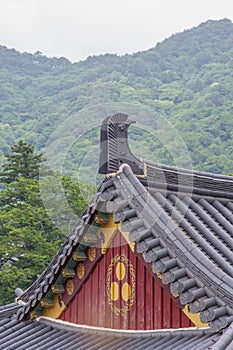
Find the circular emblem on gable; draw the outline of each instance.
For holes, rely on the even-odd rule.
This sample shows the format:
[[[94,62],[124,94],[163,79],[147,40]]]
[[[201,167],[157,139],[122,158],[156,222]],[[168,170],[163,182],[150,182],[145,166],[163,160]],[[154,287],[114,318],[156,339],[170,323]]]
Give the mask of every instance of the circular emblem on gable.
[[[108,302],[111,307],[112,312],[113,312],[117,315],[125,316],[130,309],[134,302],[135,296],[135,275],[134,268],[131,262],[124,253],[120,255],[117,255],[111,259],[111,262],[108,268],[106,282],[106,287]]]

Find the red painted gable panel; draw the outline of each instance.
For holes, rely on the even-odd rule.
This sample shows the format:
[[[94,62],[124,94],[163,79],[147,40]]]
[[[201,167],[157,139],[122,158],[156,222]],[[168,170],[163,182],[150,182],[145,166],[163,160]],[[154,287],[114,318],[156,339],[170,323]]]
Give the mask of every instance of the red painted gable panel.
[[[182,311],[166,291],[160,286],[159,282],[155,279],[144,265],[140,258],[134,254],[119,232],[113,242],[112,246],[104,256],[97,264],[94,270],[89,277],[61,317],[61,319],[66,321],[93,326],[105,327],[119,329],[135,329],[142,330],[189,327],[194,325],[192,323]]]

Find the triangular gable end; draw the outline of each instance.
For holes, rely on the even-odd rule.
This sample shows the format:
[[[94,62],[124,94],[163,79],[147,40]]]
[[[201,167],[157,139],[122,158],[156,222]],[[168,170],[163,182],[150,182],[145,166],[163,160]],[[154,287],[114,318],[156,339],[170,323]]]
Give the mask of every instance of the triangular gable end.
[[[99,248],[92,247],[88,248],[85,259],[77,264],[76,270],[76,275],[68,279],[64,285],[64,292],[53,308],[48,308],[43,311],[43,315],[50,316],[78,324],[119,329],[137,329],[142,330],[190,327],[194,325],[178,305],[178,299],[171,296],[168,291],[161,287],[159,279],[150,271],[150,266],[146,266],[143,262],[142,256],[133,251],[134,247],[127,240],[127,234],[120,231],[120,225],[114,223],[111,214],[108,224],[103,224],[99,230],[109,241],[105,241],[105,248]],[[58,314],[54,313],[54,309],[60,310]],[[196,323],[197,327],[202,325]],[[110,245],[109,250],[106,247]]]

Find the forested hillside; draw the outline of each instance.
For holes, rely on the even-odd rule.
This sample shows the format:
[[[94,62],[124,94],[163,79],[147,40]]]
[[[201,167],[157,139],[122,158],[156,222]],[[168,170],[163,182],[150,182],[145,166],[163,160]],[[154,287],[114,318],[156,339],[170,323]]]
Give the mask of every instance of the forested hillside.
[[[0,118],[1,152],[0,161],[3,162],[3,153],[9,151],[12,144],[20,139],[33,143],[38,151],[43,150],[48,138],[56,127],[69,116],[75,116],[82,110],[93,105],[115,102],[128,102],[146,106],[158,113],[164,113],[177,130],[185,142],[191,157],[193,168],[206,171],[228,174],[232,172],[233,166],[232,151],[233,120],[232,116],[233,108],[233,25],[230,20],[225,19],[218,21],[208,21],[195,28],[174,35],[147,51],[129,55],[120,56],[109,54],[88,58],[84,61],[73,63],[64,58],[48,58],[39,52],[33,54],[21,53],[0,46]],[[74,173],[77,169],[74,163],[75,158],[82,157],[84,150],[96,142],[97,135],[84,139],[70,162],[70,172]],[[169,163],[172,161],[167,153],[157,146],[151,146],[151,154],[157,161]]]

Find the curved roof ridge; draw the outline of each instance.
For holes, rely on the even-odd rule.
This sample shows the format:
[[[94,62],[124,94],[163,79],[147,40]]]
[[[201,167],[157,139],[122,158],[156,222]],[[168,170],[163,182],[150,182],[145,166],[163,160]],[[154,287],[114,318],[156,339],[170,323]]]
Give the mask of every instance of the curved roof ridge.
[[[196,170],[185,168],[168,165],[163,164],[159,163],[155,163],[151,161],[143,159],[143,160],[147,166],[151,166],[156,168],[165,170],[173,172],[176,172],[181,174],[185,174],[193,176],[193,175],[207,178],[214,179],[224,180],[228,181],[233,182],[233,176],[229,175],[225,175],[216,173],[212,173],[203,171]]]
[[[36,321],[40,322],[46,325],[55,327],[59,329],[70,331],[76,331],[82,333],[88,333],[98,335],[109,335],[123,337],[136,337],[141,336],[145,337],[162,336],[167,336],[168,334],[175,335],[180,335],[180,334],[189,336],[197,334],[199,335],[204,334],[210,334],[214,332],[208,327],[203,328],[193,327],[185,328],[167,329],[137,330],[115,329],[77,324],[66,321],[51,318],[42,316],[36,319]]]
[[[6,318],[10,318],[16,314],[16,313],[22,306],[23,305],[17,302],[15,302],[13,303],[8,304],[1,306],[0,307],[0,320]]]
[[[100,144],[99,173],[106,174],[117,172],[122,163],[129,164],[134,174],[148,179],[154,181],[169,185],[173,185],[181,187],[202,189],[207,189],[224,192],[218,196],[223,197],[225,192],[229,193],[233,193],[233,176],[225,175],[184,168],[168,165],[156,163],[145,159],[133,154],[130,149],[128,141],[128,128],[134,122],[125,114],[117,113],[107,118],[102,122]]]
[[[118,349],[125,350],[137,348],[139,350],[149,349],[155,348],[161,350],[165,348],[169,350],[178,349],[182,348],[187,349],[203,350],[212,349],[213,344],[216,344],[219,339],[224,341],[225,335],[223,332],[216,333],[209,330],[193,329],[189,330],[185,329],[153,331],[145,334],[136,332],[132,334],[127,334],[124,330],[120,330],[120,333],[113,331],[108,332],[103,329],[103,331],[82,329],[78,326],[74,328],[74,324],[65,325],[61,325],[56,321],[42,319],[22,322],[15,320],[5,319],[0,326],[0,335],[1,349],[30,349],[34,350],[55,349],[59,350],[66,349],[78,349],[76,348],[99,350],[109,349],[111,350]]]

